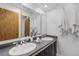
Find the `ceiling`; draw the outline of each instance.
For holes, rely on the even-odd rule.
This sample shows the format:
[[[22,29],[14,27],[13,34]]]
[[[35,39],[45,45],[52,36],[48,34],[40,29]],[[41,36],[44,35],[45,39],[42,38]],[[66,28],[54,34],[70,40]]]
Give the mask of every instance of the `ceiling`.
[[[26,12],[27,10],[27,8],[26,7],[29,7],[34,10],[41,13],[50,11],[54,9],[59,6],[65,6],[69,5],[67,6],[73,5],[77,5],[78,6],[77,9],[79,6],[79,4],[77,3],[25,3],[20,4],[22,3],[3,3],[1,4],[0,5],[0,6],[6,8],[10,8],[12,10],[16,8],[20,9],[22,8],[22,5],[23,4],[23,6],[26,6],[24,7],[23,8],[24,8]],[[28,11],[32,13],[34,11],[30,11],[30,10]],[[47,7],[44,6],[47,5]],[[14,6],[15,8],[13,8]],[[12,6],[13,6],[13,7],[12,8]]]
[[[35,9],[39,9],[38,8],[45,12],[50,11],[50,10],[55,8],[59,5],[61,4],[59,3],[28,3],[28,5]],[[47,7],[43,7],[46,5],[47,5]]]
[[[35,9],[40,9],[45,12],[47,12],[53,9],[54,9],[59,6],[68,6],[73,5],[78,6],[77,9],[79,7],[79,3],[24,3],[27,4],[32,8]],[[49,7],[44,7],[46,5]]]

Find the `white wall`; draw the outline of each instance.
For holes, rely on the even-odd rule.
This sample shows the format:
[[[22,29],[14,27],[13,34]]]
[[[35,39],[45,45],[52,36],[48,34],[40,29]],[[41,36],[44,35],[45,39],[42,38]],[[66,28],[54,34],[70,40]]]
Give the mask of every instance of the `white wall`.
[[[42,23],[41,28],[41,34],[44,35],[42,34],[47,34],[47,18],[46,14],[42,14],[41,17],[41,25]]]
[[[64,16],[63,17],[63,12],[61,7],[59,7],[55,9],[48,12],[47,13],[47,34],[50,35],[58,35],[59,28],[58,27],[60,24],[61,26],[61,20],[65,19],[63,18]]]

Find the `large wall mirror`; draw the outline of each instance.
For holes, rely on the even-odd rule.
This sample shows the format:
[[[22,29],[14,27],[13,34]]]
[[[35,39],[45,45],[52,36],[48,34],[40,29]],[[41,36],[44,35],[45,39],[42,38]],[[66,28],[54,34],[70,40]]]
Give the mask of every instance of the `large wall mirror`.
[[[47,34],[47,16],[46,16],[46,13],[41,13],[41,11],[40,10],[38,10],[40,8],[34,9],[34,8],[32,8],[33,5],[30,2],[29,4],[22,4],[23,6],[22,6],[22,12],[26,16],[30,18],[30,32],[29,33],[31,33],[33,30],[36,30],[39,34],[41,34],[41,35],[46,35]],[[29,7],[30,6],[30,7]],[[30,34],[29,35],[30,35]]]
[[[34,10],[28,7],[21,4],[16,3],[18,4],[9,4],[9,6],[7,2],[6,7],[5,8],[8,7],[6,8],[10,8],[12,10],[5,9],[4,8],[0,8],[0,41],[9,40],[17,38],[22,38],[28,36],[30,36],[30,33],[34,30],[35,30],[40,34],[46,34],[46,15],[42,14],[41,14],[38,12],[37,12]],[[17,12],[11,11],[13,10],[18,11],[19,11],[19,13]],[[5,6],[5,5],[0,4],[0,6],[3,5],[1,6]]]

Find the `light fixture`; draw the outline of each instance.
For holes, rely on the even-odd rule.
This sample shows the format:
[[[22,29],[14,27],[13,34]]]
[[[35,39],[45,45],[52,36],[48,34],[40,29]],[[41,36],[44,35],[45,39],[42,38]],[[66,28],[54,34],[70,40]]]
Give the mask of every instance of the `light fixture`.
[[[49,7],[46,5],[44,5],[44,7]]]

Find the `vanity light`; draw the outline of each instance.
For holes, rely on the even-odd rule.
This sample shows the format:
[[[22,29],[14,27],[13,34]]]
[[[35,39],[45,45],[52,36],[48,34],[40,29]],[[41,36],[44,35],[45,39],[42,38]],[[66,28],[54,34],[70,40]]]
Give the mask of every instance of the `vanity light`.
[[[44,5],[44,7],[49,7],[46,5]]]

